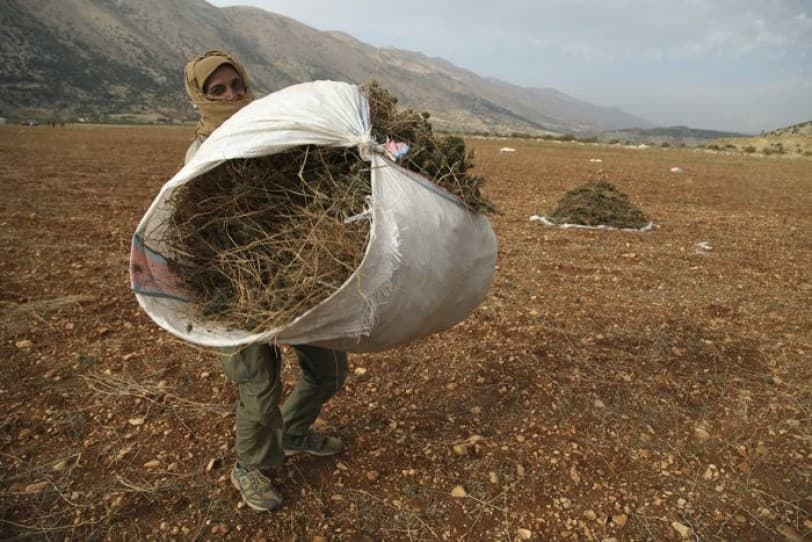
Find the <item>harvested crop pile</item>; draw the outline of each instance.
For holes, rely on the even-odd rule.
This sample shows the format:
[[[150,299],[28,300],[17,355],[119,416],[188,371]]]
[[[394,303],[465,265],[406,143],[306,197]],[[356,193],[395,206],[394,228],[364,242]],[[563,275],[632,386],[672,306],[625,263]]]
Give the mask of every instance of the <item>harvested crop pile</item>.
[[[364,257],[370,229],[369,219],[346,220],[362,214],[371,189],[370,168],[354,149],[307,146],[260,158],[231,160],[177,188],[168,202],[172,210],[164,241],[176,255],[170,263],[191,297],[190,314],[231,327],[250,330],[269,329],[289,321],[326,299],[348,279]],[[370,104],[373,137],[381,143],[388,138],[409,144],[410,150],[400,162],[406,168],[422,175],[455,194],[474,212],[494,209],[478,190],[484,179],[466,174],[473,164],[461,138],[434,136],[427,115],[396,108],[397,98],[374,83],[365,88]]]
[[[344,224],[345,219],[364,211],[364,196],[369,194],[369,168],[354,151],[308,146],[261,158],[232,160],[180,187],[173,193],[169,204],[173,210],[165,241],[178,256],[173,261],[174,271],[183,281],[192,298],[191,310],[207,318],[212,318],[223,324],[250,330],[285,322],[320,302],[341,286],[362,260],[370,227],[368,219]]]
[[[630,202],[628,196],[620,191],[612,184],[606,180],[599,180],[584,184],[566,193],[560,201],[556,209],[547,219],[556,224],[575,224],[587,226],[608,226],[618,228],[627,228],[638,229],[646,226],[649,222],[648,218]]]
[[[468,208],[475,212],[495,212],[494,205],[481,195],[480,188],[485,181],[484,178],[470,174],[469,170],[473,167],[473,151],[467,152],[462,138],[454,136],[441,137],[434,134],[428,120],[430,116],[428,112],[419,113],[411,109],[402,110],[397,107],[398,98],[373,82],[364,88],[369,102],[373,136],[377,141],[382,142],[389,138],[409,144],[411,150],[401,162],[402,166],[433,181],[461,199]]]

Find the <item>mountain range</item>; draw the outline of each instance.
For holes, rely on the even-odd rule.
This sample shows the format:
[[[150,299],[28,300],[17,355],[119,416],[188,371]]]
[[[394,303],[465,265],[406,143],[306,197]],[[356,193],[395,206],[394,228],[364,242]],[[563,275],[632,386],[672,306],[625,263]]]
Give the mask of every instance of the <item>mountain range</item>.
[[[0,16],[0,117],[66,119],[80,117],[101,121],[123,115],[156,115],[175,120],[191,120],[196,117],[184,93],[182,70],[188,60],[209,49],[228,49],[245,63],[258,96],[299,82],[321,79],[339,80],[360,84],[374,80],[400,98],[400,105],[431,113],[434,127],[443,130],[502,134],[519,133],[595,133],[606,130],[654,127],[652,123],[614,108],[593,105],[550,88],[528,88],[477,75],[439,58],[430,58],[418,52],[370,46],[342,32],[320,31],[290,18],[251,7],[215,7],[202,0],[3,0]]]

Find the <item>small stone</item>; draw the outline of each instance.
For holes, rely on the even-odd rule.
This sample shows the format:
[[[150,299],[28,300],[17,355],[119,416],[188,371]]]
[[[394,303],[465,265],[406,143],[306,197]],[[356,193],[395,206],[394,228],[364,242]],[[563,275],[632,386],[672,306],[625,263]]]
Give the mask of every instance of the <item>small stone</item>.
[[[133,426],[139,426],[144,424],[145,422],[145,418],[141,417],[136,417],[138,418],[132,418],[128,420],[128,423]]]
[[[371,470],[366,472],[366,478],[370,481],[374,482],[378,480],[380,476],[380,475],[379,471],[375,470]]]
[[[209,377],[211,374],[210,372],[206,371],[200,373],[200,377],[201,379],[205,379]]]
[[[489,474],[489,482],[492,484],[499,484],[500,480],[499,477],[496,472],[492,471]]]
[[[115,460],[120,460],[124,457],[132,450],[133,446],[131,445],[121,449],[116,453]]]
[[[597,408],[601,409],[605,409],[606,407],[602,400],[598,399],[597,398],[594,402],[594,406]]]
[[[687,502],[686,499],[682,498],[677,499],[677,503],[678,507],[682,508],[686,506]]]
[[[462,444],[455,444],[452,449],[455,454],[456,455],[460,456],[464,456],[467,454],[468,448],[466,445]]]
[[[19,349],[27,349],[32,347],[33,346],[33,342],[31,340],[26,339],[15,342],[15,346]]]
[[[356,367],[354,370],[354,374],[357,376],[362,376],[366,375],[368,371],[367,368],[363,367]]]
[[[31,436],[32,434],[32,430],[28,428],[22,428],[18,434],[18,439],[23,440]]]
[[[160,461],[156,459],[144,463],[144,468],[154,468],[159,466],[160,465]]]
[[[788,525],[784,524],[780,524],[776,529],[784,538],[785,542],[802,542],[803,538],[797,531]]]
[[[597,519],[597,515],[592,509],[588,510],[583,513],[583,517],[589,521],[593,521]]]
[[[26,485],[24,489],[24,493],[38,493],[48,488],[51,484],[47,481],[38,482]]]
[[[466,491],[461,485],[457,485],[452,489],[451,493],[452,497],[458,498],[462,498],[467,496],[467,492]]]
[[[709,432],[705,428],[701,427],[696,427],[694,430],[694,437],[701,442],[705,442],[705,441],[709,440],[710,436]]]
[[[693,532],[691,528],[677,521],[673,521],[671,524],[672,528],[679,534],[682,539],[687,539],[692,536]]]
[[[530,540],[532,536],[532,532],[527,529],[521,528],[517,530],[517,532],[518,537],[522,540]]]
[[[446,385],[446,389],[449,391],[453,391],[457,389],[458,388],[458,384],[455,382],[450,382]]]
[[[629,517],[625,514],[617,514],[612,516],[612,522],[619,527],[624,527],[627,522]]]

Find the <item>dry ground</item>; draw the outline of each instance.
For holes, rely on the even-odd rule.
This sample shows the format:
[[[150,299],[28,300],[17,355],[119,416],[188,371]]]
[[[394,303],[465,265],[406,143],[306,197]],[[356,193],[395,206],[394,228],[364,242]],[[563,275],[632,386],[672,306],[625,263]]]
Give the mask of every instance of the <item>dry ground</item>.
[[[2,372],[0,376],[0,533],[3,538],[81,539],[376,540],[734,540],[800,540],[812,530],[810,415],[812,161],[656,149],[638,150],[571,144],[470,140],[478,155],[479,172],[492,180],[485,192],[504,212],[492,219],[501,244],[497,275],[487,300],[467,320],[448,331],[394,351],[350,357],[353,370],[346,387],[325,409],[322,425],[345,438],[346,452],[334,458],[294,457],[276,477],[287,499],[282,511],[259,515],[242,506],[227,477],[233,458],[233,386],[223,378],[215,356],[182,343],[156,327],[138,307],[128,287],[128,246],[134,227],[164,181],[176,171],[191,134],[189,128],[29,127],[0,127],[0,280]],[[598,167],[658,224],[650,233],[548,229],[527,220],[552,208],[564,192],[596,176]],[[507,143],[518,152],[498,153]],[[458,485],[466,496],[451,496]],[[288,384],[296,370],[287,366]]]

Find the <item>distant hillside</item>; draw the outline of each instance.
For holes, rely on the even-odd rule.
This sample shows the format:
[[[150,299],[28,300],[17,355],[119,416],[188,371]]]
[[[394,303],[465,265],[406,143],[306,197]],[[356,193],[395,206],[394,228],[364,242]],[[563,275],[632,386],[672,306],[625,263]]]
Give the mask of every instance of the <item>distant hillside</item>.
[[[788,136],[792,135],[801,136],[812,136],[812,120],[772,131],[766,134],[768,136]]]
[[[790,157],[812,157],[812,121],[807,121],[756,136],[746,137],[725,137],[716,139],[709,144],[708,148],[743,152],[748,154],[775,155]]]
[[[373,79],[400,97],[403,105],[431,112],[433,125],[439,129],[501,133],[582,133],[633,127],[649,128],[654,125],[617,109],[592,105],[551,89],[525,88],[480,76],[443,60],[408,51],[375,48],[341,32],[322,32],[283,16],[250,7],[217,8],[202,0],[3,0],[0,16],[0,117],[58,119],[85,117],[92,119],[139,118],[160,115],[179,120],[196,118],[183,92],[182,69],[187,60],[211,48],[227,48],[246,62],[259,95],[299,82],[325,78],[364,84]]]
[[[645,129],[632,129],[605,131],[601,133],[599,139],[603,141],[617,140],[622,142],[660,144],[667,143],[671,145],[697,145],[721,138],[746,137],[746,135],[738,133],[696,129],[682,126],[675,126],[671,127],[661,127]]]

